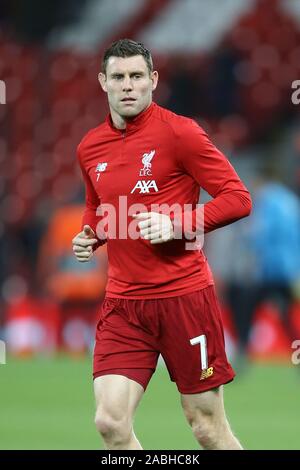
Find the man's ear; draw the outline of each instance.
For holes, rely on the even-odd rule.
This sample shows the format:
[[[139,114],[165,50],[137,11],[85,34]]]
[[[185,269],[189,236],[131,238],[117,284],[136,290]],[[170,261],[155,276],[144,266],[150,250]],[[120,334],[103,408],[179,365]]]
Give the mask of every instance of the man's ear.
[[[153,92],[156,88],[158,83],[158,77],[159,79],[158,73],[157,71],[153,71],[151,74],[152,86],[152,90]]]
[[[106,81],[106,75],[103,73],[101,71],[98,75],[98,80],[104,92],[107,92]]]

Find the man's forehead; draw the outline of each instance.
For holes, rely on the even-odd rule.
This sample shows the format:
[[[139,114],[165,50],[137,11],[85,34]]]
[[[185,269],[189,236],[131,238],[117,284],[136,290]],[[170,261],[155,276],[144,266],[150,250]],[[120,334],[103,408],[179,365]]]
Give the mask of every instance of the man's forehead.
[[[114,73],[118,72],[123,73],[134,70],[134,71],[139,70],[143,71],[147,71],[147,65],[142,55],[137,55],[135,56],[122,58],[122,57],[111,56],[108,61],[107,66],[107,71],[110,73]]]

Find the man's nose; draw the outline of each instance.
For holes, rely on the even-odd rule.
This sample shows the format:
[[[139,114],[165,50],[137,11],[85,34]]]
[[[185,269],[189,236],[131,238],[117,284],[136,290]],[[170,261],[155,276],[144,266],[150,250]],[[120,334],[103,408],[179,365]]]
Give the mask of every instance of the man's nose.
[[[128,91],[132,90],[132,82],[130,78],[131,77],[125,77],[123,83],[123,91]]]

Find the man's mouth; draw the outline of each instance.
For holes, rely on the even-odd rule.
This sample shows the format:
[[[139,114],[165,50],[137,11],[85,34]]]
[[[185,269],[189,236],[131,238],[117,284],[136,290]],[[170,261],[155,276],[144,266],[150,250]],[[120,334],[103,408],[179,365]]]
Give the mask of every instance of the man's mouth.
[[[128,97],[123,98],[121,101],[124,102],[133,102],[137,100],[134,98]]]

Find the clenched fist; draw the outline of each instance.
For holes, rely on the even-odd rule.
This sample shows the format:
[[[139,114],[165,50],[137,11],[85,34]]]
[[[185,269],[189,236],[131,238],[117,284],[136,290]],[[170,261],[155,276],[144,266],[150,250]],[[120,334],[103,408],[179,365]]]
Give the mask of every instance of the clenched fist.
[[[144,239],[149,240],[151,244],[158,244],[166,242],[172,240],[174,237],[174,232],[173,225],[169,216],[162,214],[154,212],[150,212],[146,213],[141,213],[133,215],[134,219],[138,220],[138,226],[140,230],[141,235]]]
[[[78,233],[73,239],[72,242],[73,246],[73,250],[78,261],[83,262],[89,261],[93,255],[93,250],[92,248],[98,241],[95,236],[94,232],[89,225],[85,225],[82,232]]]

